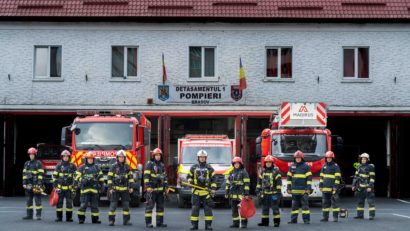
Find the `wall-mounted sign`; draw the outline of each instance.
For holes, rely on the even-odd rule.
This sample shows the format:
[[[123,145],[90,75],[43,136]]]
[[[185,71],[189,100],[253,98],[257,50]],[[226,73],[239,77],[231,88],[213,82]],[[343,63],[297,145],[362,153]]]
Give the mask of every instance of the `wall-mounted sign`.
[[[235,85],[230,86],[228,85],[157,85],[157,103],[164,104],[193,104],[198,105],[221,104],[230,104],[240,102],[242,98],[243,94],[239,87]]]

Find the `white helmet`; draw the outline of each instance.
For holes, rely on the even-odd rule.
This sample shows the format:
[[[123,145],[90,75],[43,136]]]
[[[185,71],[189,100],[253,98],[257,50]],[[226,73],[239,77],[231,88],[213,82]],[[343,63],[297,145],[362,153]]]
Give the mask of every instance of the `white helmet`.
[[[368,161],[370,161],[370,157],[368,153],[363,153],[358,157],[361,158],[367,158]]]
[[[200,149],[197,153],[197,157],[202,157],[200,156],[207,157],[207,152],[206,151],[201,149],[201,151]]]
[[[126,154],[124,150],[119,150],[118,152],[117,150],[116,156],[117,158],[121,156],[124,157],[126,157]]]

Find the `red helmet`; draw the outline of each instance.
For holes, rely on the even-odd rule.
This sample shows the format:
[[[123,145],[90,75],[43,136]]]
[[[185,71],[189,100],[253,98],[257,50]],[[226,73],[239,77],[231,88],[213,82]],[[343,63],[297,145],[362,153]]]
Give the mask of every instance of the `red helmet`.
[[[304,159],[304,153],[301,151],[299,150],[295,152],[293,156],[295,158],[300,158]]]
[[[327,151],[329,152],[326,152],[325,157],[328,158],[335,158],[335,154],[331,151]]]
[[[60,155],[63,157],[64,156],[69,156],[70,158],[71,154],[68,150],[63,150]]]
[[[95,156],[93,152],[87,152],[85,156],[86,159],[94,159],[95,157]]]
[[[276,161],[274,157],[271,155],[269,155],[265,157],[264,160],[265,164],[266,162],[270,162],[274,163]]]
[[[30,155],[36,155],[37,153],[37,149],[33,147],[32,147],[28,149],[27,153]]]
[[[239,162],[242,166],[243,164],[241,157],[234,157],[232,160],[232,165],[234,165],[234,164]]]
[[[162,157],[162,153],[163,154],[161,149],[159,148],[155,148],[151,153],[151,154],[153,158],[156,154],[160,154]]]

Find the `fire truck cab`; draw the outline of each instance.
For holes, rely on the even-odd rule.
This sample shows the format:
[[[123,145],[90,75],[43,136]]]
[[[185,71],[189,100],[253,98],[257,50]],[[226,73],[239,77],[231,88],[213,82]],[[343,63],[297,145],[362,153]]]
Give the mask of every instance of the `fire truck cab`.
[[[96,155],[95,162],[99,166],[103,172],[105,181],[107,181],[108,172],[111,165],[116,163],[116,151],[123,149],[126,153],[126,161],[133,173],[134,179],[137,184],[137,188],[131,196],[130,204],[135,207],[139,205],[141,198],[141,187],[143,164],[147,155],[149,156],[150,146],[150,133],[151,125],[149,120],[141,113],[129,112],[81,112],[71,125],[62,129],[61,144],[71,147],[72,153],[71,161],[79,168],[85,161],[83,157],[87,152],[91,151]],[[107,199],[107,189],[104,187],[100,192],[100,200]],[[79,192],[74,199],[74,205],[79,206]]]
[[[326,152],[331,150],[332,144],[330,130],[326,129],[327,119],[326,105],[323,103],[290,103],[286,102],[281,105],[278,116],[272,116],[271,121],[271,127],[263,130],[260,137],[257,138],[257,155],[262,156],[259,167],[259,173],[263,163],[263,159],[268,155],[272,155],[276,160],[275,164],[281,172],[282,176],[282,192],[285,199],[292,198],[286,191],[287,187],[286,178],[289,167],[294,162],[293,155],[297,150],[301,150],[304,154],[306,163],[311,167],[311,171],[313,175],[312,187],[313,191],[310,197],[317,200],[323,196],[319,189],[319,178],[321,169],[325,162],[324,156]]]
[[[214,168],[217,185],[217,190],[214,199],[218,202],[225,202],[225,181],[230,171],[232,170],[231,161],[235,154],[235,143],[234,139],[229,139],[227,135],[187,135],[183,138],[178,140],[178,154],[175,160],[178,167],[177,178],[177,191],[178,189],[177,197],[178,207],[182,208],[189,203],[191,196],[191,188],[181,184],[181,182],[187,182],[187,176],[192,165],[198,163],[197,154],[198,150],[204,150],[208,153],[207,162]]]

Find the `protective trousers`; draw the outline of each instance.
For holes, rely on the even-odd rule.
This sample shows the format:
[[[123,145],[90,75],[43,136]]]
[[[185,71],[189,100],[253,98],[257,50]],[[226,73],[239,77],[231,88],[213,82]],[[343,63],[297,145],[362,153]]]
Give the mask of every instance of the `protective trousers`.
[[[241,201],[242,200],[236,199],[231,199],[230,204],[231,202],[232,216],[233,224],[238,227],[239,227],[240,220],[243,227],[247,225],[247,219],[243,217],[241,218],[239,214],[239,205]]]
[[[33,217],[33,211],[35,208],[36,212],[36,216],[37,218],[41,218],[42,208],[41,194],[33,193],[32,191],[26,190],[25,189],[25,194],[27,198],[26,205],[27,213],[27,217]],[[35,207],[33,207],[33,198],[35,202]]]
[[[192,205],[191,218],[191,222],[194,226],[198,227],[199,218],[199,214],[201,205],[202,203],[204,210],[205,218],[204,218],[206,227],[207,226],[211,226],[212,224],[213,217],[212,208],[212,200],[209,194],[207,195],[201,196],[193,194],[191,199]]]
[[[127,223],[130,219],[129,203],[130,199],[130,194],[126,191],[113,191],[111,196],[110,197],[110,209],[108,215],[109,221],[114,221],[115,223],[115,212],[118,206],[118,203],[121,198],[123,213],[122,211],[123,217],[123,224]]]
[[[323,193],[322,196],[322,206],[323,218],[325,219],[329,219],[330,207],[332,207],[333,217],[333,218],[337,220],[339,215],[340,209],[338,206],[338,203],[339,197],[338,193],[332,194],[334,193]]]
[[[273,217],[273,223],[279,225],[280,223],[281,217],[279,207],[279,198],[276,199],[278,200],[273,201],[272,198],[272,194],[264,194],[262,200],[262,223],[268,225],[269,223],[269,217],[270,209],[272,209]]]
[[[299,209],[302,208],[302,217],[304,222],[310,222],[310,218],[309,201],[309,195],[307,194],[293,194],[292,197],[292,207],[291,222],[293,223],[297,223],[298,213],[299,213]]]
[[[64,198],[66,201],[66,220],[72,220],[73,204],[72,196],[72,192],[69,190],[63,190],[59,193],[58,194],[58,199],[59,199],[56,207],[57,219],[62,220],[63,214],[63,210]]]
[[[156,208],[156,223],[159,227],[162,223],[163,225],[164,217],[164,192],[162,191],[153,191],[153,192],[145,194],[146,202],[145,218],[146,224],[152,224],[152,212],[154,208],[155,206]]]
[[[98,202],[99,197],[98,194],[92,193],[83,193],[85,194],[81,194],[80,200],[81,204],[79,209],[78,210],[77,215],[78,213],[78,218],[80,222],[84,222],[85,220],[85,214],[86,210],[90,203],[91,210],[91,214],[92,222],[96,224],[99,219],[99,215]]]
[[[365,202],[366,198],[369,206],[369,217],[375,217],[375,211],[376,213],[375,204],[375,195],[374,191],[368,192],[366,190],[356,191],[356,196],[358,200],[357,207],[357,216],[360,217],[364,217],[364,210]]]

